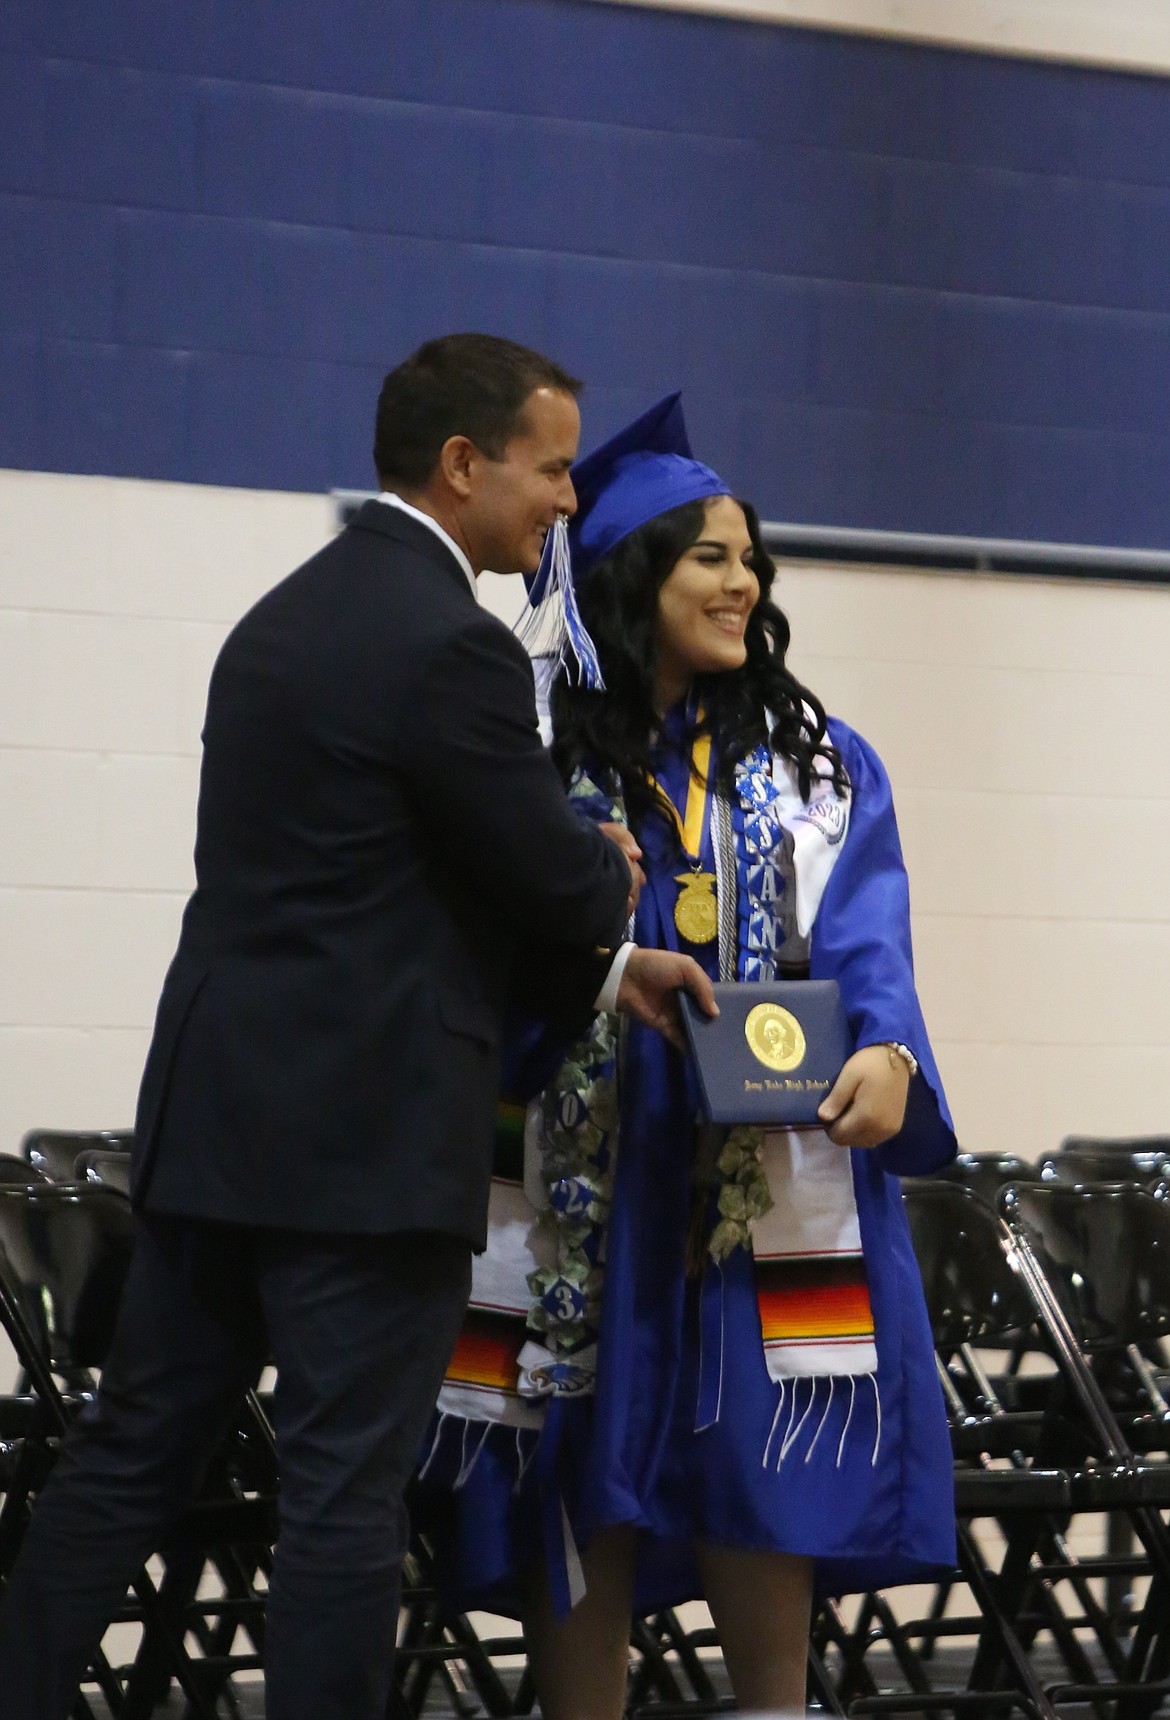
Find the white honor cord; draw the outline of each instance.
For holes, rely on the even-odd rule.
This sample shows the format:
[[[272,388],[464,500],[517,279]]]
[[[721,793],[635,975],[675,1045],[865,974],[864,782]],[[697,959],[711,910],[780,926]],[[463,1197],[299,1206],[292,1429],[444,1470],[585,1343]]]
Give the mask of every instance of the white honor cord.
[[[725,1352],[723,1319],[724,1315],[723,1300],[724,1287],[722,1265],[717,1262],[715,1268],[719,1275],[720,1283],[720,1314],[719,1337],[719,1368],[717,1397],[714,1420],[719,1421],[721,1409],[724,1374],[724,1364]]]

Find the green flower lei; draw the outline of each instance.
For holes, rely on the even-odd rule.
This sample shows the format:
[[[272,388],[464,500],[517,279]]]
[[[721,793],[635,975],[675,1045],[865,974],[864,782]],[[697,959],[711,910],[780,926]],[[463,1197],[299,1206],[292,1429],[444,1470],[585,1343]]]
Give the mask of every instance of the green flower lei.
[[[527,1284],[535,1299],[526,1319],[529,1327],[541,1333],[548,1347],[561,1356],[581,1349],[597,1337],[603,1279],[604,1234],[611,1204],[618,1117],[615,1073],[619,1022],[613,1014],[601,1014],[561,1067],[542,1099],[542,1178],[551,1200],[540,1221],[556,1235],[556,1263],[528,1274]]]
[[[761,1127],[744,1125],[730,1129],[714,1164],[718,1175],[711,1182],[718,1189],[717,1209],[720,1216],[709,1237],[707,1247],[712,1260],[719,1263],[739,1247],[750,1247],[750,1224],[769,1210],[774,1204],[762,1163],[763,1131]]]
[[[557,1265],[531,1274],[527,1282],[536,1300],[527,1321],[556,1350],[578,1349],[596,1334],[603,1275],[604,1229],[611,1201],[618,1121],[616,1070],[619,1025],[617,1016],[599,1015],[591,1031],[571,1052],[544,1096],[543,1179],[555,1198],[543,1218],[556,1229]],[[715,1193],[718,1218],[705,1244],[712,1261],[721,1262],[738,1247],[750,1247],[751,1224],[774,1205],[762,1163],[763,1129],[744,1125],[714,1138],[717,1153],[697,1153],[693,1178],[699,1189]],[[612,822],[629,824],[622,799],[605,792],[582,771],[570,786],[569,798],[605,804]],[[557,1209],[554,1191],[574,1183],[571,1210]],[[556,1293],[561,1284],[580,1294]]]
[[[528,1274],[527,1284],[535,1300],[527,1315],[527,1326],[542,1334],[546,1345],[561,1357],[581,1350],[597,1337],[604,1271],[605,1228],[610,1211],[619,1116],[616,1077],[621,1019],[613,1013],[601,1013],[571,1051],[542,1097],[541,1174],[550,1201],[540,1220],[555,1233],[556,1263]],[[569,799],[609,800],[583,772],[573,779]],[[612,821],[627,823],[621,799],[613,801]]]

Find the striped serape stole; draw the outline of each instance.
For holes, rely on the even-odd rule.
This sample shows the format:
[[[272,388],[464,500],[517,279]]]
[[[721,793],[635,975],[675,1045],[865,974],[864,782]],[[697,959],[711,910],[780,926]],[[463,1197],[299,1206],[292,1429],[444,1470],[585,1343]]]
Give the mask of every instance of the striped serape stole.
[[[822,1131],[776,1131],[765,1136],[763,1158],[774,1207],[753,1225],[752,1240],[761,1329],[769,1375],[776,1380],[800,1377],[857,1376],[875,1373],[877,1364],[873,1321],[848,1150],[833,1145]]]
[[[532,1298],[527,1274],[554,1258],[555,1239],[546,1238],[523,1188],[525,1106],[502,1100],[498,1105],[486,1251],[473,1258],[471,1296],[463,1327],[447,1370],[438,1405],[440,1412],[479,1422],[498,1422],[521,1428],[540,1428],[544,1406],[519,1396],[520,1351],[533,1335],[526,1325]]]
[[[756,1282],[763,1340],[772,1376],[811,1375],[872,1372],[873,1320],[863,1260],[859,1254],[756,1258]]]

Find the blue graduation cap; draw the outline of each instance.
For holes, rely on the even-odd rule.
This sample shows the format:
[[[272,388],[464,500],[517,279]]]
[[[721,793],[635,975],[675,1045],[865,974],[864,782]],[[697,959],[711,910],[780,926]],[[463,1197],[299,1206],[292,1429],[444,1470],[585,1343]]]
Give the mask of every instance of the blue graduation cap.
[[[630,533],[662,514],[693,501],[731,493],[729,486],[712,469],[693,458],[679,391],[664,398],[573,466],[570,473],[579,505],[571,521],[561,517],[547,538],[541,563],[529,586],[530,614],[519,630],[522,639],[535,651],[539,637],[552,633],[542,652],[590,688],[604,687],[594,645],[580,617],[575,595],[592,570]]]
[[[728,485],[711,468],[694,459],[678,391],[663,399],[573,466],[570,474],[577,494],[578,510],[567,526],[575,582],[579,585],[597,563],[604,559],[626,536],[647,522],[685,503],[731,493]]]

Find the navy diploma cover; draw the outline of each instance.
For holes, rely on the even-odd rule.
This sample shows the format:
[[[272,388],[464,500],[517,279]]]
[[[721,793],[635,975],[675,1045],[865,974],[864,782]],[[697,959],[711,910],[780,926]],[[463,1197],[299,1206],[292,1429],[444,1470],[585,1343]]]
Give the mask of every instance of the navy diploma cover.
[[[706,1114],[712,1123],[784,1126],[819,1126],[816,1112],[854,1048],[836,981],[790,981],[769,983],[724,983],[713,986],[720,1014],[715,1020],[705,1016],[686,992],[681,994],[682,1014],[690,1050],[697,1067]]]

